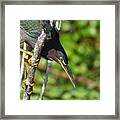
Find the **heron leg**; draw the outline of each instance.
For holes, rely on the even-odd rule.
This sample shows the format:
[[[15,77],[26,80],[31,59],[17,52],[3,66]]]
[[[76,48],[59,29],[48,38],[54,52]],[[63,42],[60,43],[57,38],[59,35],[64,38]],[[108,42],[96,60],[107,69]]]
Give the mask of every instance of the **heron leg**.
[[[22,83],[22,87],[24,90],[27,83],[27,79],[26,81],[28,70],[29,70],[29,66],[31,59],[32,53],[26,50],[22,49],[20,49],[20,52],[22,52],[26,54],[24,57],[24,63],[25,67],[24,72],[24,78]],[[30,86],[34,86],[34,83],[30,83]],[[38,65],[38,64],[37,63],[37,65]],[[34,65],[33,66],[34,68]],[[31,93],[30,92],[30,94],[31,94]]]
[[[20,47],[20,52],[24,53],[30,56],[34,55],[30,52],[21,48]]]
[[[44,79],[41,91],[40,96],[40,100],[43,100],[43,96],[45,91],[48,79],[49,70],[51,66],[51,61],[49,60],[47,60],[47,64],[46,71],[45,79]]]
[[[39,60],[38,58],[36,61],[36,63],[32,64],[31,63],[31,58],[33,54],[30,52],[26,50],[22,49],[20,49],[20,52],[22,52],[26,54],[25,58],[24,56],[25,61],[29,63],[32,67],[37,67],[39,63],[38,64]]]
[[[22,87],[24,90],[26,85],[27,83],[27,79],[26,81],[27,77],[27,76],[29,68],[29,64],[28,59],[29,61],[30,57],[31,56],[27,55],[24,57],[24,63],[25,67],[24,72],[24,78],[22,84],[23,82]],[[33,83],[29,84],[32,86],[35,84]]]

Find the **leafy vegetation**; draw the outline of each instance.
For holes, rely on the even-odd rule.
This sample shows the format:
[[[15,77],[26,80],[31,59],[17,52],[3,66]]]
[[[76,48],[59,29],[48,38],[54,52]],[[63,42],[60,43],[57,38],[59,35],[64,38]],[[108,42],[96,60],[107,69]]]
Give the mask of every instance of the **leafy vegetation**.
[[[100,21],[98,20],[75,20],[69,21],[62,21],[62,24],[60,32],[60,40],[68,56],[69,64],[70,67],[75,78],[76,88],[73,88],[69,79],[60,65],[55,62],[52,62],[52,66],[50,70],[48,84],[47,82],[47,87],[45,91],[44,97],[44,100],[92,100],[96,100],[100,99]],[[35,85],[33,90],[33,94],[31,98],[32,99],[38,99],[40,94],[42,83],[45,77],[46,60],[45,59],[41,59],[41,60],[35,74]],[[21,92],[20,96],[22,100],[23,93],[23,90],[21,86]]]

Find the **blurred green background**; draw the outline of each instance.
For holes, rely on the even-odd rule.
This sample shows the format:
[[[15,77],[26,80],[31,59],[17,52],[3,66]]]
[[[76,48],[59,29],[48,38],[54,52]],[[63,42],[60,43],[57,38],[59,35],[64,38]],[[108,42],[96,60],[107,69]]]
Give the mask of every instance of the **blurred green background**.
[[[49,77],[49,78],[45,92],[43,99],[46,100],[99,100],[100,98],[100,21],[98,20],[64,20],[66,21],[62,21],[62,24],[60,32],[60,40],[68,56],[69,64],[70,67],[75,78],[76,89],[75,87],[74,89],[69,79],[60,65],[55,62],[52,62],[52,66],[50,70]],[[39,99],[40,92],[42,84],[43,81],[45,77],[46,61],[45,59],[41,59],[41,60],[35,74],[35,84],[31,98],[33,100]],[[21,86],[20,97],[22,100],[23,93],[23,89]]]

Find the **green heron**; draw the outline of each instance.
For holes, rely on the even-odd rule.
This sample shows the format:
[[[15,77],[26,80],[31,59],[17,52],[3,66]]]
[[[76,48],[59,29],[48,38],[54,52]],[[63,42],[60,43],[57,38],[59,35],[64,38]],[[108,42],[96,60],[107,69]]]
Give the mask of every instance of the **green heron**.
[[[68,76],[73,86],[75,87],[75,85],[73,81],[74,79],[71,71],[68,65],[68,58],[66,53],[60,42],[59,37],[59,32],[55,26],[53,26],[51,30],[51,39],[47,40],[46,38],[46,41],[43,48],[42,47],[41,56],[44,58],[48,60],[53,60],[60,64]],[[32,40],[25,40],[25,42],[29,45],[29,49],[34,48],[36,42],[41,33],[42,27],[40,20],[22,20],[20,24],[21,29],[23,29],[28,36],[34,39]]]

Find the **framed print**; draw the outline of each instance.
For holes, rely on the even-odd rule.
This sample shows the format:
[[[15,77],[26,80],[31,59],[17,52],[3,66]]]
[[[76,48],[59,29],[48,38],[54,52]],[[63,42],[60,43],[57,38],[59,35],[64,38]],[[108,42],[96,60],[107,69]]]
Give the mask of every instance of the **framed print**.
[[[1,79],[1,118],[6,119],[59,119],[57,118],[66,119],[119,119],[119,46],[119,12],[120,6],[118,1],[109,1],[104,1],[33,1],[8,1],[4,1],[0,4],[2,9],[1,16]]]

